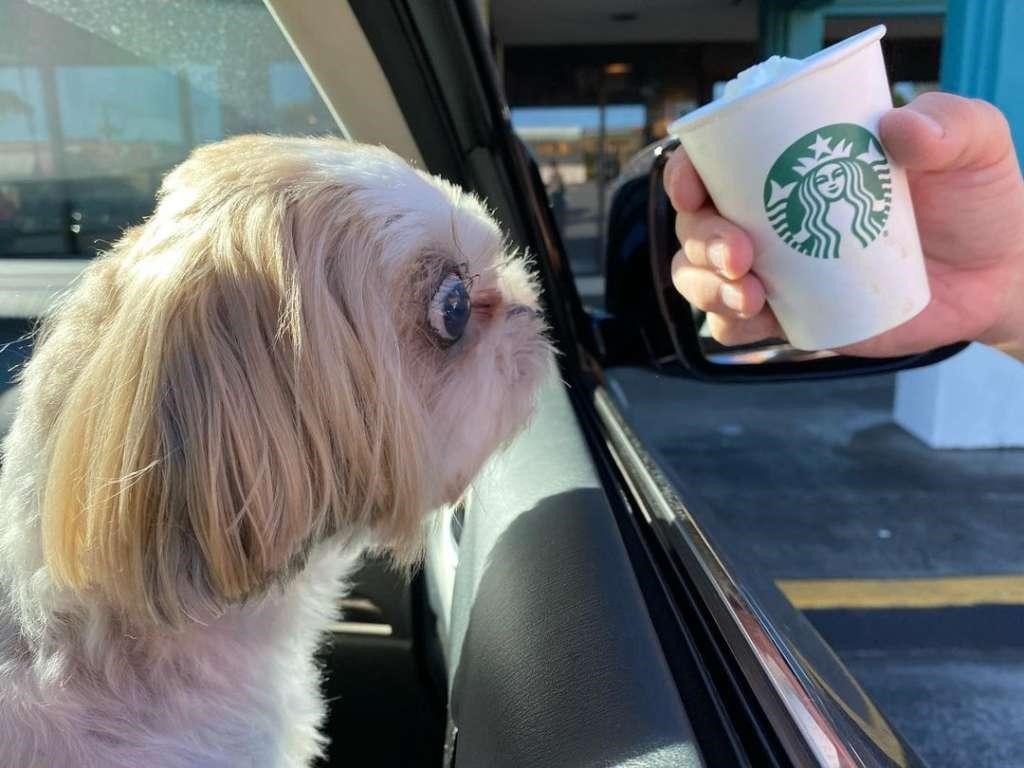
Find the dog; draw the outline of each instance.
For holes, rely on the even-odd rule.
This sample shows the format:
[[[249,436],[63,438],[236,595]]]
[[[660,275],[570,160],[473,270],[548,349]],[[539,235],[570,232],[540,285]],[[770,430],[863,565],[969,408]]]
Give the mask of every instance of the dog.
[[[427,512],[458,500],[485,460],[526,425],[553,358],[534,277],[478,198],[410,166],[388,150],[334,139],[244,136],[198,148],[163,180],[154,214],[97,258],[42,325],[33,356],[21,373],[21,403],[4,447],[0,490],[0,763],[20,767],[171,768],[229,766],[307,766],[325,748],[320,676],[314,657],[363,552],[387,553],[400,568],[411,569],[420,560]]]

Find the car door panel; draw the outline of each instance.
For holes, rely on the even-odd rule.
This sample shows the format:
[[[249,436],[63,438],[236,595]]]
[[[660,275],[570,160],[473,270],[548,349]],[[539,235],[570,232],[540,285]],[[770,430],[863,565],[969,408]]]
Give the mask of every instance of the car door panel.
[[[680,696],[661,649],[611,509],[562,382],[553,381],[544,389],[534,423],[475,481],[459,543],[447,645],[450,681],[450,714],[456,733],[455,766],[698,766],[702,764]]]

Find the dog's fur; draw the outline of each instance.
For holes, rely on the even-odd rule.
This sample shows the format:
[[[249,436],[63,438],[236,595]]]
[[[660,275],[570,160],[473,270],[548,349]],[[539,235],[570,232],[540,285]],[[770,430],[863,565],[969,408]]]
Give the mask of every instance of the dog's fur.
[[[0,761],[9,766],[143,767],[306,766],[325,745],[318,727],[325,714],[313,655],[363,550],[373,547],[409,567],[420,558],[423,514],[458,497],[487,457],[524,425],[550,361],[532,279],[478,199],[410,167],[386,150],[335,140],[248,136],[200,148],[164,180],[155,213],[89,266],[80,282],[45,323],[22,379],[22,404],[4,447],[0,487]],[[427,307],[444,277],[455,272],[471,282],[472,314],[466,334],[454,343],[443,343],[427,320]]]

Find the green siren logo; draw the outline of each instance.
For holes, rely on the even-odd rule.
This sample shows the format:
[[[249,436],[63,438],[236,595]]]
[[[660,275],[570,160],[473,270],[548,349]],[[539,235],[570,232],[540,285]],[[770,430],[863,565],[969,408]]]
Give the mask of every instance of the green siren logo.
[[[826,126],[807,134],[791,145],[775,162],[765,182],[764,201],[767,216],[776,233],[795,250],[816,258],[838,258],[842,249],[858,244],[865,248],[877,238],[885,226],[891,207],[891,173],[887,158],[878,139],[870,132],[857,124],[841,123]]]

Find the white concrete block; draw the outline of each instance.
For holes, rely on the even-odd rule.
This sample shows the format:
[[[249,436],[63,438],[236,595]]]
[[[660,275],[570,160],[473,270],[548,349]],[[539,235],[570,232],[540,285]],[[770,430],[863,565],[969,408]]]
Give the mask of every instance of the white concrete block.
[[[894,407],[894,419],[898,424],[933,448],[991,448],[1024,446],[1024,364],[992,348],[978,344],[973,344],[951,359],[930,367],[901,372],[897,376]]]

